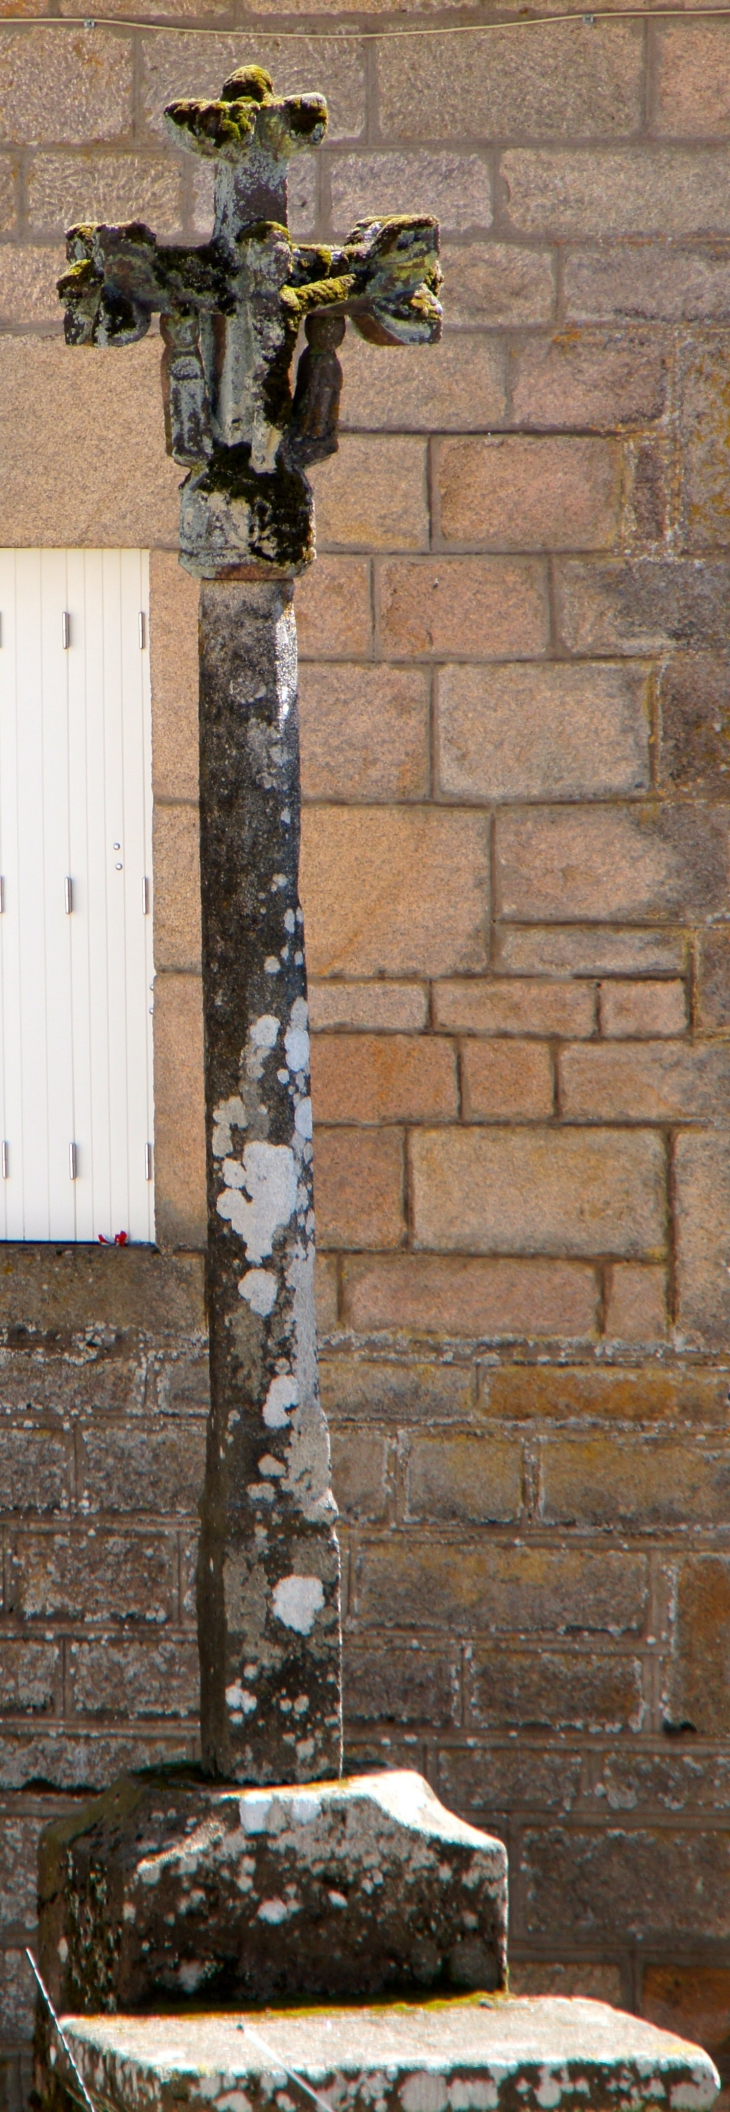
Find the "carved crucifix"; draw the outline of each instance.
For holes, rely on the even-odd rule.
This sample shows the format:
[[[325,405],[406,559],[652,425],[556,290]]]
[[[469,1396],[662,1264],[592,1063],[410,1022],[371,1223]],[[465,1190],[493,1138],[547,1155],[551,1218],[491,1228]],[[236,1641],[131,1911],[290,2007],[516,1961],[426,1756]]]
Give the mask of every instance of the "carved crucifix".
[[[289,155],[322,141],[327,105],[318,94],[277,100],[264,70],[246,66],[225,82],[219,100],[175,102],[164,113],[173,140],[216,162],[214,231],[210,243],[191,249],[160,245],[144,225],[75,227],[66,239],[69,268],[59,285],[71,345],[127,344],[143,336],[157,310],[164,342],[163,387],[168,452],[189,471],[181,488],[181,562],[200,579],[200,804],[211,1403],[197,1584],[203,1763],[209,1773],[240,1781],[279,1783],[339,1774],[341,1763],[341,1651],[338,1556],[327,1427],[319,1401],[313,1288],[314,1234],[308,1025],[303,925],[297,890],[300,804],[293,579],[314,556],[312,495],[304,468],[336,450],[341,371],[337,355],[348,315],[364,337],[384,345],[430,342],[440,333],[438,228],[426,215],[361,223],[341,249],[293,244],[287,229],[286,177]],[[301,325],[307,340],[291,392],[290,367]]]

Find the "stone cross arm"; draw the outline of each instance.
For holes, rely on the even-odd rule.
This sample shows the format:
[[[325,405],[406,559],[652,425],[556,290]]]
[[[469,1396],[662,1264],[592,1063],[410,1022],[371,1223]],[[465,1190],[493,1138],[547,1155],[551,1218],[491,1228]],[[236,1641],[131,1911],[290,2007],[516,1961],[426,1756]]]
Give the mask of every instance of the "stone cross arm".
[[[153,312],[160,312],[164,345],[163,380],[168,452],[192,473],[183,487],[181,540],[183,563],[210,578],[248,566],[297,572],[313,557],[311,495],[303,469],[336,449],[341,372],[336,355],[348,315],[361,335],[382,346],[428,343],[440,335],[438,226],[430,216],[394,216],[358,224],[342,247],[294,244],[286,225],[286,172],[292,153],[320,142],[328,119],[323,96],[276,98],[263,69],[248,67],[230,77],[217,100],[175,102],[164,113],[174,142],[215,161],[215,215],[212,241],[196,248],[160,244],[144,224],[77,226],[67,236],[68,269],[59,283],[69,344],[129,344],[146,333]],[[292,394],[289,370],[302,323],[307,338]]]

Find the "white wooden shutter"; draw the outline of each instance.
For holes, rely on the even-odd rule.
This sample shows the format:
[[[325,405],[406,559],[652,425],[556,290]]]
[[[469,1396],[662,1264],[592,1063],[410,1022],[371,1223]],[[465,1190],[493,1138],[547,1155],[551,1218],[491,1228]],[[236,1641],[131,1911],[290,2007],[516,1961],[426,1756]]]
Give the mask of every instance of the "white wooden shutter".
[[[147,552],[124,550],[0,550],[0,1142],[0,1237],[10,1240],[93,1241],[125,1232],[130,1240],[154,1239],[152,1089],[151,745],[148,637],[149,569]]]

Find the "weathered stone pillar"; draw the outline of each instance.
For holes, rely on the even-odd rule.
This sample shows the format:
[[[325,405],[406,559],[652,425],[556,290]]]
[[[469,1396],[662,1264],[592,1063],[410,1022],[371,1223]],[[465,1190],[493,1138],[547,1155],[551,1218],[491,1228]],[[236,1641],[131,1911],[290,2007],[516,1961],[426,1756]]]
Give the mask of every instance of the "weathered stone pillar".
[[[279,1782],[339,1774],[341,1762],[339,1562],[329,1481],[329,1440],[318,1392],[314,1298],[314,1237],[309,1046],[303,921],[298,892],[300,814],[296,638],[291,581],[205,582],[200,589],[200,777],[208,1213],[208,1280],[212,1401],[198,1575],[198,1608],[204,1765],[213,1773],[248,1782]]]
[[[163,392],[168,450],[188,472],[181,487],[180,559],[201,581],[200,629],[201,835],[211,1406],[198,1580],[203,1762],[208,1774],[254,1784],[309,1780],[339,1773],[341,1763],[339,1580],[327,1432],[318,1397],[313,1289],[314,1231],[304,935],[298,897],[299,782],[293,580],[314,557],[312,494],[305,469],[336,450],[341,371],[337,355],[347,316],[370,341],[394,345],[431,342],[440,334],[438,228],[428,215],[360,222],[343,248],[294,244],[286,226],[288,160],[324,137],[328,113],[322,95],[276,98],[268,73],[251,65],[231,74],[217,99],[176,101],[164,113],[173,142],[216,162],[214,237],[198,249],[161,245],[144,225],[78,226],[67,237],[69,268],[60,283],[68,343],[86,346],[135,342],[159,312],[164,343]],[[307,337],[292,393],[289,370],[301,326]]]

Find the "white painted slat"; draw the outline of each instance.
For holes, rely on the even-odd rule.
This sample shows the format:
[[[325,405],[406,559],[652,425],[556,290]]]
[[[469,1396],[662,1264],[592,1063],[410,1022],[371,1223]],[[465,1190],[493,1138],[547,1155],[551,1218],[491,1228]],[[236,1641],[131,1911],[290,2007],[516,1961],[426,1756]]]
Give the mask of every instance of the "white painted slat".
[[[148,616],[148,556],[140,551],[0,551],[0,870],[5,888],[0,923],[0,1143],[7,1141],[8,1179],[0,1179],[0,1238],[93,1240],[123,1231],[134,1241],[154,1239],[153,1183],[146,1178],[146,1149],[152,1142],[152,919],[143,915],[143,878],[151,873],[151,725],[148,651],[140,649],[140,610]],[[76,1179],[69,1178],[70,1146],[75,1145]],[[66,911],[66,880],[71,880],[71,914]]]

